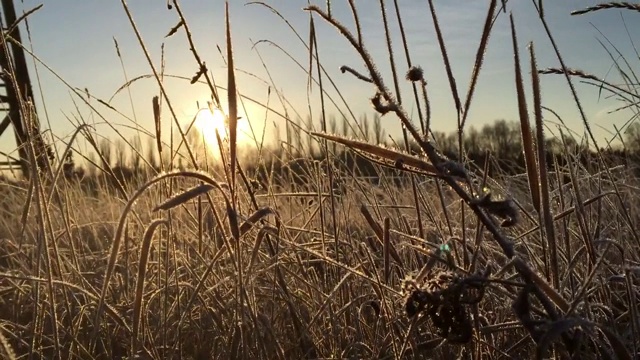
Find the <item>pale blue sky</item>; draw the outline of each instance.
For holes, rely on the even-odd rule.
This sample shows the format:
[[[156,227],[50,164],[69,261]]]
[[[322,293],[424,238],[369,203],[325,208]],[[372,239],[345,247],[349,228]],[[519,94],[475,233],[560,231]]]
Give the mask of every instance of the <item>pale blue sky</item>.
[[[38,57],[75,88],[88,88],[91,94],[106,101],[126,81],[112,39],[117,38],[127,74],[131,78],[151,72],[120,2],[115,0],[14,0],[19,14],[40,4],[45,6],[29,17],[33,50]],[[268,100],[266,83],[273,81],[289,102],[287,112],[292,116],[297,113],[304,118],[309,114],[305,72],[279,50],[265,43],[252,47],[257,40],[269,40],[278,44],[303,65],[308,63],[308,54],[304,46],[282,20],[263,6],[246,4],[244,0],[232,0],[230,10],[237,69],[252,73],[255,77],[238,71],[238,86],[241,93],[264,103]],[[612,62],[597,40],[605,41],[599,30],[613,42],[636,68],[639,64],[623,24],[625,20],[632,39],[638,39],[640,24],[637,13],[610,10],[579,16],[570,16],[570,11],[597,4],[590,0],[548,0],[544,2],[547,20],[568,65],[619,82],[619,76],[610,70]],[[497,119],[518,120],[513,75],[513,56],[509,30],[508,14],[501,14],[491,38],[468,123],[477,127]],[[453,130],[456,120],[453,103],[426,0],[399,0],[409,40],[413,64],[422,66],[429,84],[434,130]],[[435,1],[461,97],[466,93],[475,53],[486,12],[487,1],[449,0]],[[163,38],[178,20],[175,10],[168,10],[165,1],[130,0],[129,5],[147,47],[159,68],[161,43],[165,43],[166,73],[190,78],[198,70],[182,30],[169,38]],[[371,86],[339,72],[341,64],[363,70],[362,63],[355,52],[333,28],[316,18],[320,59],[356,115],[373,113],[368,98],[373,94]],[[219,85],[226,85],[226,69],[216,46],[224,50],[224,0],[182,0],[181,5],[198,49]],[[43,103],[32,61],[28,58],[39,114],[46,128],[44,105],[55,134],[66,139],[75,127],[66,117],[78,116],[74,101],[87,122],[102,121],[43,66],[38,65]],[[531,0],[511,0],[508,5],[516,20],[522,59],[527,60],[526,44],[534,40],[539,67],[559,66]],[[366,45],[378,63],[388,85],[392,85],[378,2],[357,0]],[[616,101],[598,99],[597,88],[578,84],[578,90],[593,128],[600,139],[633,115],[629,110],[611,116],[605,113],[618,105]],[[542,83],[544,105],[554,109],[577,131],[581,131],[578,113],[563,78],[559,76],[543,76]],[[190,85],[182,80],[167,79],[166,85],[181,122],[188,123],[197,110],[196,101],[204,102],[210,97],[205,85]],[[151,98],[159,92],[154,79],[140,80],[130,87],[137,119],[143,127],[152,131]],[[283,15],[306,41],[308,37],[309,15],[302,10],[308,1],[266,1]],[[405,60],[392,2],[386,1],[393,31],[397,65],[404,70]],[[333,14],[351,28],[353,23],[346,1],[333,1]],[[106,119],[115,124],[133,125],[129,120],[94,101],[94,105]],[[132,119],[134,113],[124,90],[113,99],[112,105]],[[264,120],[264,111],[255,105],[249,107],[248,118],[258,129]],[[383,122],[389,134],[399,135],[398,121],[388,115]],[[0,140],[0,151],[8,151],[14,145],[12,136],[5,135]],[[318,92],[316,87],[310,95],[314,117],[319,115]],[[269,114],[266,128],[272,132],[275,124],[283,125],[282,119]],[[402,96],[411,112],[412,96],[406,83]],[[105,125],[96,125],[100,135],[114,137],[114,133]],[[282,106],[272,90],[269,104],[281,112]],[[167,134],[170,119],[165,108],[163,120]],[[129,138],[134,134],[124,127],[116,125]],[[328,105],[329,114],[339,113],[333,106]],[[529,74],[529,63],[523,61],[523,69]],[[338,100],[334,90],[330,88],[329,94]],[[23,41],[29,39],[23,26]],[[315,1],[324,7],[327,1]],[[341,110],[345,111],[344,105],[338,101]]]

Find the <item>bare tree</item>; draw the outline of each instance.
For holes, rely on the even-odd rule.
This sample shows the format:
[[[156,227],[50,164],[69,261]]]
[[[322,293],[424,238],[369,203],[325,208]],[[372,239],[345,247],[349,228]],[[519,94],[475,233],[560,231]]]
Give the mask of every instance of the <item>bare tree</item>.
[[[629,152],[634,153],[638,153],[640,149],[640,122],[634,122],[628,126],[624,134],[625,147]]]
[[[371,133],[370,132],[371,126],[370,121],[367,115],[365,113],[361,119],[361,122],[362,130],[364,134],[364,140],[369,141]]]
[[[110,143],[107,139],[103,139],[99,141],[99,143],[98,147],[101,154],[104,159],[109,165],[113,165],[112,160],[112,148]]]
[[[386,135],[381,123],[381,116],[377,113],[376,113],[373,118],[373,133],[375,140],[375,144],[378,145],[385,143],[385,137]]]

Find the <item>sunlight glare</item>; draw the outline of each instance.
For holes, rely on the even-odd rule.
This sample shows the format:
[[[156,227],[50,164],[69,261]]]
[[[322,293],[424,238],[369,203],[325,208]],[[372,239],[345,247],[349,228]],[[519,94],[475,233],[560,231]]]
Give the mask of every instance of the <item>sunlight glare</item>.
[[[216,130],[227,149],[226,139],[228,141],[228,130],[225,116],[220,110],[213,108],[204,108],[197,113],[194,126],[205,145],[208,149],[210,153],[216,157],[219,157],[219,148],[216,134]],[[249,134],[249,128],[246,120],[242,118],[238,120],[237,129],[237,146],[241,147],[251,142]]]
[[[227,138],[227,128],[225,123],[226,121],[223,113],[217,109],[212,110],[206,108],[200,110],[196,116],[195,127],[203,138],[204,142],[213,150],[217,150],[218,144],[217,146],[216,130],[223,141]]]

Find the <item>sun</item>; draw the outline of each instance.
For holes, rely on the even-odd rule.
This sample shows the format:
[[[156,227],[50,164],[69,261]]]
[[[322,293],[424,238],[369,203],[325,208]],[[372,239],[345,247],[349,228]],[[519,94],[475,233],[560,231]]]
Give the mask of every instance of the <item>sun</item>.
[[[196,116],[194,124],[195,128],[202,137],[205,143],[210,147],[217,146],[217,142],[216,131],[222,140],[226,139],[228,135],[225,116],[220,110],[216,109],[211,110],[207,108],[199,110]]]
[[[198,111],[193,125],[199,136],[210,153],[218,157],[220,149],[218,145],[218,138],[216,132],[226,148],[226,141],[229,135],[227,123],[225,115],[219,109],[211,108],[203,108]],[[250,143],[249,128],[246,120],[239,118],[237,125],[237,135],[236,143],[239,148]]]

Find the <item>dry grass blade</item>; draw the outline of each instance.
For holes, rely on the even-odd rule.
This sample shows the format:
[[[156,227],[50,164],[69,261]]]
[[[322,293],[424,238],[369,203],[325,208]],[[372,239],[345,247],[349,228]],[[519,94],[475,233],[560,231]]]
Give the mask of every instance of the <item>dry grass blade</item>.
[[[441,51],[441,55],[444,63],[447,76],[450,85],[451,91],[452,96],[456,107],[457,115],[460,119],[461,113],[461,103],[458,92],[456,83],[451,64],[450,63],[443,36],[442,31],[441,31],[433,0],[428,0],[428,2],[439,46]]]
[[[558,68],[547,68],[539,70],[539,74],[557,74],[559,75],[566,74],[579,77],[586,79],[593,80],[599,82],[605,81],[601,79],[592,74],[588,74],[581,70],[568,68],[564,71]]]
[[[355,1],[353,0],[349,0],[349,5],[351,9],[351,12],[353,16],[356,29],[357,39],[357,43],[361,45],[363,44],[362,37],[362,33],[361,26],[357,9],[356,8]],[[330,17],[330,12],[326,14]]]
[[[142,300],[147,266],[153,234],[158,226],[163,225],[168,225],[168,221],[164,219],[156,219],[150,223],[145,231],[140,249],[140,257],[138,263],[138,275],[136,283],[136,291],[133,305],[132,338],[132,353],[136,355],[139,341],[139,333],[142,311]]]
[[[481,69],[483,64],[487,46],[490,36],[496,7],[497,3],[496,0],[491,0],[487,13],[481,39],[476,54],[476,56],[470,83],[465,101],[462,115],[463,117],[460,127],[464,128],[468,113]]]
[[[239,231],[241,236],[250,230],[253,226],[255,224],[265,217],[271,214],[277,215],[276,211],[269,207],[265,207],[258,210],[251,215],[246,221],[241,224]]]
[[[205,63],[203,61],[195,75],[191,78],[190,83],[190,84],[194,85],[193,84],[197,83],[202,76],[207,73],[208,70]]]
[[[1,326],[0,327],[0,347],[2,350],[0,353],[3,354],[3,358],[9,360],[16,360],[17,358],[15,352],[4,335],[4,333],[5,329]]]
[[[309,38],[308,42],[309,44],[308,51],[308,55],[309,61],[308,65],[307,88],[310,93],[312,88],[313,83],[312,78],[313,80],[313,57],[314,49],[316,45],[315,42],[316,38],[315,33],[315,27],[312,14],[309,12]]]
[[[435,175],[439,173],[435,166],[419,158],[393,150],[355,140],[348,139],[343,137],[317,132],[311,132],[311,135],[317,136],[367,153],[373,155],[395,162],[400,162],[405,165],[413,167],[422,170],[431,175]]]
[[[33,200],[34,196],[33,195],[35,185],[31,181],[27,190],[27,194],[25,199],[25,203],[22,209],[20,220],[20,222],[22,225],[20,233],[20,236],[23,237],[27,228],[27,223],[28,225],[27,219],[29,215]],[[22,240],[20,243],[20,248],[22,245]]]
[[[624,277],[626,288],[626,295],[628,306],[630,310],[631,330],[631,335],[634,340],[632,344],[632,349],[638,349],[639,332],[640,320],[638,312],[640,310],[637,305],[640,301],[636,288],[636,281],[635,281],[640,273],[640,267],[635,267],[635,271],[632,267],[627,267],[624,271]],[[618,347],[615,344],[614,348]]]
[[[566,313],[570,310],[571,306],[568,301],[564,299],[560,293],[559,293],[535,272],[532,269],[524,267],[525,263],[521,258],[517,257],[513,259],[513,265],[517,268],[521,268],[526,271],[522,274],[534,284],[561,310]]]
[[[260,246],[267,235],[272,234],[277,234],[277,229],[269,226],[264,226],[266,227],[261,228],[258,233],[256,237],[249,264],[247,268],[249,272],[250,271],[257,258]]]
[[[579,327],[588,333],[589,333],[593,330],[594,324],[584,319],[576,318],[566,318],[554,322],[541,337],[536,348],[536,359],[544,359],[549,348],[561,335],[574,328]]]
[[[207,184],[199,184],[183,192],[173,196],[154,208],[152,211],[155,212],[159,210],[168,210],[184,203],[201,195],[206,193],[215,188],[213,185]]]
[[[564,71],[558,68],[547,68],[537,71],[541,74],[545,74],[568,75],[578,77],[586,80],[590,80],[607,86],[618,92],[623,93],[637,99],[640,98],[640,95],[623,88],[620,86],[611,83],[592,74],[587,73],[581,70],[568,68]]]
[[[402,268],[402,261],[400,257],[395,248],[389,242],[386,246],[384,245],[385,237],[388,239],[390,230],[389,228],[385,229],[381,227],[373,218],[366,206],[364,204],[359,208],[364,217],[367,222],[376,235],[379,241],[383,243],[383,248],[385,256],[390,255]],[[384,220],[388,222],[388,219]]]
[[[229,166],[226,161],[225,162],[226,156],[224,146],[224,142],[223,142],[219,131],[216,128],[215,132],[216,140],[218,145],[218,149],[221,161],[223,165],[225,177],[227,182],[231,184],[231,178],[229,172]]]
[[[362,205],[360,208],[362,214],[367,222],[378,238],[382,240],[383,238],[383,231],[379,224],[374,220],[369,211],[365,205]]]
[[[524,89],[523,80],[518,49],[518,45],[513,15],[510,16],[511,24],[511,30],[513,46],[515,77],[517,96],[524,155],[530,192],[534,207],[540,214],[540,194],[538,180],[539,177],[535,159],[535,151],[528,113]]]
[[[346,65],[344,65],[340,67],[340,71],[343,73],[348,72],[354,76],[358,79],[368,83],[372,83],[373,81],[369,78],[367,76],[363,75],[356,70]]]
[[[96,99],[99,103],[113,111],[118,112],[118,110],[112,105],[101,99],[97,98]]]
[[[237,122],[238,118],[237,105],[237,94],[235,74],[233,53],[229,14],[229,5],[227,1],[225,5],[226,23],[226,46],[227,50],[228,84],[228,115],[229,127],[230,165],[232,197],[233,203],[235,207],[235,192],[236,188],[235,183],[235,175],[237,151]]]
[[[70,151],[75,139],[80,132],[84,129],[91,126],[87,124],[81,124],[75,131],[71,137],[61,157],[62,159],[66,159]],[[52,182],[54,186],[53,185],[51,189],[47,198],[50,203],[55,189],[55,185],[60,177],[64,167],[65,162],[60,162],[57,168]]]
[[[609,3],[604,3],[589,7],[584,9],[571,12],[571,15],[580,15],[601,10],[610,9],[624,9],[636,11],[640,11],[640,4],[635,4],[627,2],[607,2]]]
[[[3,29],[4,33],[7,34],[11,34],[18,25],[29,16],[35,12],[42,8],[43,4],[41,4],[25,12],[19,17],[11,24],[5,29]]]
[[[386,216],[383,223],[384,227],[383,228],[383,251],[384,273],[384,280],[386,284],[389,284],[390,274],[390,219]]]
[[[162,159],[162,151],[161,128],[161,118],[160,101],[158,96],[154,96],[152,100],[153,114],[154,118],[155,132],[156,145],[158,153],[160,159]],[[162,160],[161,165],[162,167]]]
[[[231,359],[238,359],[242,358],[241,347],[240,343],[242,338],[242,330],[241,326],[238,324],[233,328],[230,344]]]
[[[551,211],[549,180],[549,175],[547,171],[546,153],[544,130],[544,126],[542,116],[542,106],[540,84],[537,68],[533,43],[529,43],[532,82],[534,105],[534,112],[537,135],[537,156],[539,168],[538,179],[538,183],[540,194],[540,204],[542,213],[540,215],[543,220],[545,228],[546,241],[550,253],[551,277],[555,288],[559,288],[559,282],[560,273],[554,225],[554,220]]]
[[[184,24],[184,20],[180,20],[178,23],[178,24],[171,28],[167,35],[164,37],[167,38],[171,36],[177,32]]]
[[[236,244],[239,244],[239,240],[241,236],[240,230],[238,222],[238,216],[236,211],[230,202],[225,199],[226,205],[226,209],[229,222],[230,230],[233,237],[236,241]]]

